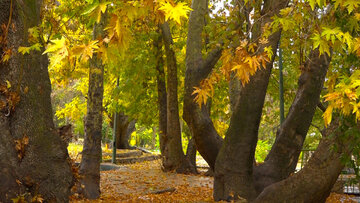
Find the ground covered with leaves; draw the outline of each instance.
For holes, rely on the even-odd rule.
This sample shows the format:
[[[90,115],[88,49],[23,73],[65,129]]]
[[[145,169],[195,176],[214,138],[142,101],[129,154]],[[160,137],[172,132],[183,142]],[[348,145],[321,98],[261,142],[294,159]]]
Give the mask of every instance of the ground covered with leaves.
[[[119,170],[103,171],[101,173],[101,197],[97,200],[92,201],[73,198],[71,202],[155,202],[212,202],[212,194],[213,178],[201,174],[197,175],[184,175],[171,172],[163,172],[161,169],[161,160],[153,161],[139,163],[128,165],[122,165]],[[163,192],[167,190],[170,192]]]
[[[155,161],[151,161],[126,165],[121,165],[119,169],[101,172],[101,196],[99,199],[90,201],[73,197],[72,198],[71,202],[77,203],[84,202],[214,202],[212,197],[213,187],[213,178],[205,175],[201,173],[197,175],[189,175],[177,174],[173,172],[163,172],[161,169],[161,163],[160,159]],[[331,194],[326,203],[347,202],[357,202],[351,196],[335,194]]]

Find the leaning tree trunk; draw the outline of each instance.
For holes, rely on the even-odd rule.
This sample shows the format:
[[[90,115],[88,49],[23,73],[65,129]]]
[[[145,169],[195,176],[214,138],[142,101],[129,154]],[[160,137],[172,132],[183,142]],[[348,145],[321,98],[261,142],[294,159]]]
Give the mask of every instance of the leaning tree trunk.
[[[173,44],[169,26],[167,22],[161,25],[162,30],[162,34],[165,46],[167,66],[167,121],[166,140],[164,148],[163,159],[163,169],[166,171],[175,170],[180,173],[194,172],[195,170],[193,166],[188,162],[184,154],[182,147],[180,122],[179,117],[177,85],[178,87],[177,70],[176,57],[174,52],[171,46]]]
[[[259,193],[266,187],[269,185],[287,178],[295,170],[300,153],[306,136],[319,101],[325,78],[330,62],[330,57],[326,54],[319,56],[319,50],[313,50],[310,54],[305,66],[305,68],[299,78],[298,84],[299,86],[294,101],[284,122],[281,126],[277,133],[276,139],[274,144],[264,163],[258,166],[255,170],[255,175],[257,191]]]
[[[325,202],[344,165],[342,158],[345,156],[350,156],[354,146],[351,142],[358,139],[355,134],[350,134],[349,137],[345,137],[341,132],[335,130],[339,127],[339,121],[335,119],[327,129],[322,132],[323,136],[317,149],[309,161],[301,171],[291,176],[286,179],[269,186],[259,195],[255,202],[312,202],[316,203],[321,202]],[[337,135],[332,135],[334,133]]]
[[[257,71],[250,79],[249,83],[242,87],[234,108],[229,127],[225,137],[224,143],[217,157],[215,167],[214,190],[214,200],[221,200],[236,199],[240,197],[250,200],[254,199],[256,196],[255,186],[253,182],[253,167],[255,151],[258,138],[258,132],[264,101],[273,63],[275,56],[262,69]],[[281,9],[287,7],[287,0],[277,1],[266,1],[261,14],[264,15],[261,22],[261,27],[270,22],[273,15],[278,15]],[[270,47],[274,50],[277,50],[279,39],[280,41],[280,30],[270,36],[266,45],[262,45],[261,49],[264,47]],[[261,36],[261,28],[258,32],[252,33],[255,39]]]
[[[102,153],[101,145],[102,131],[102,123],[103,95],[104,89],[103,85],[104,67],[100,58],[96,55],[90,60],[89,77],[89,82],[87,106],[87,114],[85,120],[85,134],[84,145],[80,167],[80,173],[82,176],[81,182],[84,186],[83,193],[87,199],[97,199],[100,195],[100,165]],[[105,20],[106,16],[102,15],[100,23],[94,26],[93,35],[93,39],[97,39],[104,36]]]
[[[211,51],[205,59],[203,59],[202,52],[202,33],[205,22],[205,16],[207,12],[208,4],[208,0],[192,0],[192,10],[189,17],[189,23],[186,53],[186,66],[185,85],[185,89],[183,113],[183,117],[189,127],[192,134],[195,140],[196,148],[212,169],[214,168],[216,158],[222,144],[222,139],[218,134],[212,122],[206,105],[203,105],[201,109],[194,101],[195,95],[192,95],[195,87],[199,87],[201,81],[209,75],[221,55],[222,49],[218,47]]]
[[[164,64],[162,48],[163,45],[162,40],[162,36],[160,32],[160,28],[159,27],[158,34],[159,35],[154,41],[154,49],[156,60],[156,68],[158,73],[157,76],[157,87],[158,99],[159,121],[159,138],[160,148],[161,154],[163,154],[165,150],[166,135],[167,125],[167,99],[166,86],[165,79]]]
[[[65,144],[58,135],[54,126],[50,96],[51,88],[47,67],[48,63],[47,57],[37,50],[23,56],[17,52],[19,46],[29,46],[27,29],[40,24],[40,8],[43,1],[0,0],[0,25],[9,25],[7,33],[0,31],[0,36],[5,40],[0,40],[0,57],[6,49],[11,49],[13,54],[8,62],[0,63],[0,162],[0,202],[12,202],[12,199],[24,194],[27,199],[37,195],[49,202],[69,202],[70,188],[73,184],[73,178],[68,160],[69,158]]]

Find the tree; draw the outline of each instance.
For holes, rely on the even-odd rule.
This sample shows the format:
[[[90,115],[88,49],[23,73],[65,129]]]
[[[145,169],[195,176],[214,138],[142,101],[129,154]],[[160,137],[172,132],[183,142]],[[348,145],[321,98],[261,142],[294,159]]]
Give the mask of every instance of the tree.
[[[0,123],[1,135],[0,149],[1,165],[0,182],[0,202],[10,202],[12,198],[21,198],[25,201],[40,198],[50,202],[67,202],[73,182],[73,178],[66,146],[57,133],[54,125],[50,97],[51,87],[47,68],[48,62],[47,56],[42,54],[40,47],[23,55],[18,52],[19,48],[31,45],[35,42],[44,44],[39,35],[27,35],[28,29],[38,26],[41,22],[40,15],[42,1],[20,1],[6,0],[0,2],[0,25],[5,25],[6,29],[0,32],[0,53],[2,57],[0,65],[0,90],[0,104],[1,108]],[[10,53],[9,58],[5,60],[4,53]]]
[[[167,128],[167,96],[165,79],[164,64],[163,54],[162,50],[163,44],[162,36],[160,32],[160,25],[157,31],[158,35],[154,41],[154,45],[155,59],[156,60],[155,65],[157,72],[156,80],[157,82],[157,99],[159,115],[159,142],[161,154],[163,154],[165,150],[165,139]]]
[[[167,22],[166,22],[161,25],[163,38],[165,47],[167,67],[167,128],[165,138],[164,150],[163,155],[164,157],[163,164],[165,171],[174,170],[181,173],[190,172],[195,172],[195,169],[186,158],[182,149],[181,134],[178,105],[178,93],[177,88],[178,84],[177,71],[177,65],[175,53],[171,47],[172,43],[173,44],[169,26]]]
[[[295,185],[299,192],[302,191],[301,179],[316,184],[320,181],[310,179],[319,173],[312,168],[318,166],[323,162],[314,159],[299,175],[288,177],[294,172],[299,155],[319,101],[325,79],[332,57],[333,50],[337,50],[338,56],[345,52],[353,52],[353,42],[349,33],[356,35],[353,28],[351,32],[348,25],[344,25],[343,21],[334,21],[340,14],[347,10],[350,17],[357,6],[350,6],[349,1],[343,4],[335,3],[335,11],[329,11],[324,8],[333,4],[329,2],[291,2],[288,7],[289,1],[240,1],[233,4],[233,10],[236,14],[234,18],[239,19],[233,27],[239,34],[238,38],[231,36],[231,40],[240,38],[240,46],[236,42],[225,44],[226,48],[223,52],[220,46],[216,47],[203,59],[203,37],[204,20],[207,8],[207,1],[193,1],[189,22],[186,63],[187,67],[185,83],[184,117],[194,135],[196,144],[199,151],[210,166],[215,169],[214,192],[214,200],[226,200],[242,198],[262,202],[293,201],[295,196],[300,197],[307,201],[324,200],[340,172],[341,165],[339,160],[340,154],[345,155],[349,154],[349,148],[338,154],[332,152],[328,154],[323,153],[330,143],[336,143],[331,139],[322,141],[319,147],[315,157],[322,155],[337,166],[326,165],[332,172],[323,179],[327,183],[324,187],[313,188],[315,196],[307,197],[302,193],[298,195],[288,195],[277,198],[272,194],[277,190],[284,191],[287,187]],[[306,62],[302,64],[304,56],[300,58],[300,66],[302,73],[299,78],[298,91],[284,123],[279,128],[275,142],[264,163],[258,166],[253,162],[264,101],[274,60],[273,50],[277,50],[280,34],[284,31],[292,34],[289,41],[294,40],[300,44],[300,57],[309,52]],[[205,106],[208,97],[212,94],[213,86],[216,76],[213,69],[222,52],[222,70],[228,79],[234,73],[243,85],[235,96],[232,87],[230,96],[232,111],[230,125],[223,141],[216,131]],[[325,120],[329,125],[333,108],[341,109],[343,99],[355,101],[355,94],[350,86],[357,87],[355,82],[349,84],[347,79],[346,88],[340,85],[338,90],[347,91],[346,95],[339,92],[327,95],[327,101],[335,100],[328,108],[324,115]],[[305,46],[305,51],[301,48],[310,35],[313,42],[311,48]],[[350,113],[350,109],[354,109],[352,113],[357,113],[357,107],[350,105],[347,110],[341,110],[347,117]],[[316,30],[315,22],[319,24],[323,23],[321,30]],[[292,29],[290,27],[304,23],[303,27]],[[294,35],[302,36],[297,39]],[[319,171],[326,171],[324,167]],[[249,13],[254,10],[254,15]],[[270,26],[272,31],[268,32]]]
[[[133,131],[134,133],[135,129],[135,124],[136,120],[130,120],[130,118],[122,113],[118,113],[116,120],[117,120],[117,128],[115,132],[116,140],[116,148],[119,149],[131,149],[129,141],[130,141],[130,137]],[[114,122],[114,118],[112,118],[112,122],[111,125]]]
[[[102,131],[103,98],[104,88],[103,84],[104,70],[104,66],[99,56],[95,56],[90,60],[89,69],[89,84],[87,106],[87,112],[85,120],[85,136],[81,162],[80,167],[80,174],[83,176],[81,182],[84,186],[84,190],[83,192],[86,198],[91,199],[97,199],[100,195],[100,165],[102,153],[101,145]],[[106,15],[102,15],[100,22],[94,25],[93,36],[93,40],[104,38],[104,31],[106,23]]]

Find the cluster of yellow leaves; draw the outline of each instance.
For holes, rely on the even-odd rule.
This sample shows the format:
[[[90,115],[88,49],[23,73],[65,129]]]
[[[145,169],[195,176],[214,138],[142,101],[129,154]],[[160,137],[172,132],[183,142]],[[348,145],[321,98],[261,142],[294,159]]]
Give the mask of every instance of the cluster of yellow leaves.
[[[245,40],[240,43],[242,44],[233,51],[232,49],[228,49],[224,50],[221,58],[222,62],[221,72],[229,81],[231,72],[234,72],[236,76],[241,82],[243,86],[247,84],[250,80],[250,77],[256,73],[261,67],[264,68],[266,67],[266,63],[269,62],[273,54],[271,47],[264,47],[264,51],[260,52],[256,43],[249,43]],[[206,104],[208,97],[211,97],[214,93],[214,84],[220,81],[220,75],[214,72],[209,77],[200,82],[200,87],[194,87],[193,95],[196,95],[194,101],[199,104],[200,108],[202,104]],[[266,38],[262,38],[259,43],[264,44],[268,43],[268,40]]]
[[[70,103],[65,104],[65,107],[61,109],[57,109],[56,114],[54,115],[56,115],[58,119],[67,118],[72,119],[70,120],[75,121],[81,119],[81,116],[86,114],[86,103],[82,101],[81,100],[79,97],[75,97]]]
[[[205,79],[200,82],[200,87],[194,87],[195,90],[193,91],[192,95],[196,95],[194,99],[199,105],[201,109],[202,104],[206,104],[208,98],[213,96],[214,94],[214,84],[215,84],[220,81],[221,77],[219,73],[213,72],[209,77]]]
[[[106,29],[108,33],[108,38],[110,39],[105,39],[105,42],[107,42],[115,44],[120,48],[124,50],[126,50],[129,46],[129,44],[132,38],[131,33],[128,27],[129,25],[123,23],[123,21],[122,17],[114,14],[112,15],[111,16],[110,21]]]
[[[106,12],[107,6],[107,5],[111,3],[112,2],[104,2],[98,3],[100,2],[95,2],[95,4],[93,5],[83,13],[81,14],[84,15],[88,15],[96,20],[97,23],[99,23],[101,19],[101,14]]]
[[[357,0],[331,0],[333,2],[336,10],[339,6],[342,9],[346,9],[350,15],[354,10],[360,6],[360,2]],[[325,7],[328,4],[326,3],[330,3],[330,0],[307,0],[308,1],[311,8],[313,11],[318,5],[320,9],[321,8]]]
[[[353,38],[349,32],[343,33],[339,27],[331,28],[327,27],[323,27],[321,33],[315,33],[313,37],[311,38],[313,41],[313,49],[319,48],[320,55],[321,54],[326,53],[330,56],[330,47],[336,48],[338,47],[341,49],[351,52],[357,51],[359,49],[360,45],[356,44],[357,43]]]
[[[272,53],[271,47],[265,47],[264,52],[258,53],[257,45],[253,43],[248,43],[247,41],[243,41],[240,46],[236,48],[234,55],[230,49],[224,51],[221,59],[223,64],[221,70],[224,75],[228,80],[230,78],[230,74],[233,70],[240,81],[244,87],[250,80],[250,77],[256,73],[261,67],[264,68],[266,67],[266,63],[269,61],[272,56],[273,52]],[[262,40],[264,44],[268,40]]]
[[[165,16],[165,20],[171,19],[175,21],[176,23],[181,24],[181,18],[187,18],[187,15],[192,9],[185,4],[187,3],[180,2],[175,5],[174,2],[170,1],[161,1],[160,3],[161,7],[158,9],[164,12]]]
[[[360,120],[360,103],[359,99],[360,93],[360,70],[356,70],[350,77],[345,77],[341,78],[340,82],[333,88],[333,92],[331,92],[325,95],[325,101],[330,102],[326,110],[323,115],[325,124],[326,126],[329,125],[332,119],[332,114],[334,110],[338,110],[342,114],[346,116],[351,114],[355,114],[356,119]],[[334,81],[336,80],[331,80]]]
[[[349,14],[360,6],[360,2],[357,0],[331,0],[334,2],[335,8],[336,9],[340,6],[341,9],[347,9],[347,10]],[[318,1],[320,0],[316,0]]]

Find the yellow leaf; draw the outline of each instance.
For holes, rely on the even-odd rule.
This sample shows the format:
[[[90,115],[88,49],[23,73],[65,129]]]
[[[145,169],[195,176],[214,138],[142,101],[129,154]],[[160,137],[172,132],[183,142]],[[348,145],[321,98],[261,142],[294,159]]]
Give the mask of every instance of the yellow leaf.
[[[10,89],[11,88],[11,84],[10,81],[6,80],[7,88]]]
[[[18,49],[19,52],[23,54],[23,55],[31,53],[30,52],[30,47],[23,47],[21,45]]]
[[[325,112],[324,112],[323,116],[326,128],[331,122],[332,118],[333,105],[329,105]]]
[[[178,23],[178,24],[182,24],[180,20],[182,17],[187,18],[187,13],[192,10],[191,8],[186,5],[186,3],[179,2],[176,6],[174,6],[169,2],[162,2],[160,7],[159,10],[163,11],[165,14],[165,18],[166,20],[171,19]]]
[[[337,99],[341,96],[341,93],[337,92],[332,92],[334,93],[329,93],[324,96],[325,97],[325,101],[331,101]]]
[[[2,58],[2,62],[7,62],[10,58],[12,54],[12,50],[10,49],[9,49],[5,50],[5,52],[3,54]]]

